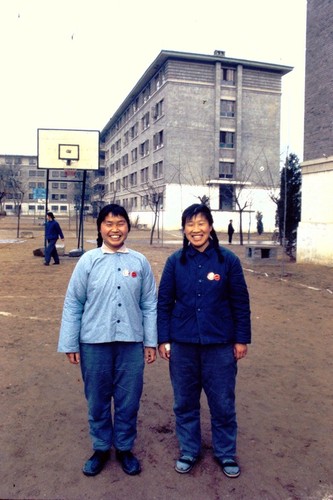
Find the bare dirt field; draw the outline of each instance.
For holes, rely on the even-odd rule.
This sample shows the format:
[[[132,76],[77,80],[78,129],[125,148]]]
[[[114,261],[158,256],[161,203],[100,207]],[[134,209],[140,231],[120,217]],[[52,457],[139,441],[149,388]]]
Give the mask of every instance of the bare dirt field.
[[[41,226],[28,220],[22,220],[21,231],[33,231],[33,238],[16,238],[16,219],[9,217],[0,219],[0,266],[1,398],[0,499],[130,499],[137,500],[298,499],[333,500],[333,336],[332,332],[333,268],[278,261],[255,264],[245,259],[245,248],[237,244],[237,235],[231,249],[241,257],[251,297],[253,340],[247,358],[240,362],[237,389],[237,405],[239,429],[238,455],[243,474],[237,479],[226,479],[212,455],[209,414],[204,395],[202,401],[203,454],[199,462],[189,475],[179,475],[174,470],[174,462],[178,455],[172,407],[173,402],[167,363],[160,359],[145,369],[145,383],[140,412],[135,452],[141,461],[143,473],[134,477],[126,476],[112,454],[112,458],[100,475],[90,478],[83,475],[80,468],[91,453],[86,406],[79,367],[69,365],[65,355],[56,352],[59,328],[65,291],[77,258],[61,257],[61,266],[44,267],[42,258],[33,256],[33,250],[43,246],[43,231]],[[144,253],[150,261],[158,282],[166,257],[180,246],[180,233],[164,234],[162,240],[149,246],[149,232],[132,230],[127,245]],[[60,220],[65,235],[66,252],[77,247],[75,228]],[[95,222],[85,223],[84,250],[94,248],[96,236]],[[220,239],[223,245],[227,238],[221,234]]]

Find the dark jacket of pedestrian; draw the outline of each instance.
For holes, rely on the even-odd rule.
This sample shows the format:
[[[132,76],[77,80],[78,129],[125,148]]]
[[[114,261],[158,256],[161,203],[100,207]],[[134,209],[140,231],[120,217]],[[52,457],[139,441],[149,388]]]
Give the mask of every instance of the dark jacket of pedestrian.
[[[63,233],[59,224],[55,219],[50,219],[46,224],[46,238],[47,240],[51,240],[55,239],[56,240],[60,239],[64,239],[64,237]]]

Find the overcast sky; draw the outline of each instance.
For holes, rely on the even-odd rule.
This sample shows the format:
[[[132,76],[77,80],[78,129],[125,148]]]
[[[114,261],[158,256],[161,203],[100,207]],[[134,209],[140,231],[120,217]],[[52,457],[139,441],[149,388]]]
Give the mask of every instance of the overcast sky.
[[[283,159],[288,152],[293,152],[303,159],[303,125],[306,0],[169,0],[163,3],[152,0],[129,0],[122,2],[111,0],[0,0],[0,58],[1,66],[0,89],[0,154],[37,155],[37,128],[101,130],[161,50],[171,50],[213,55],[215,49],[224,50],[227,57],[267,62],[293,66],[294,70],[282,79],[281,155]]]

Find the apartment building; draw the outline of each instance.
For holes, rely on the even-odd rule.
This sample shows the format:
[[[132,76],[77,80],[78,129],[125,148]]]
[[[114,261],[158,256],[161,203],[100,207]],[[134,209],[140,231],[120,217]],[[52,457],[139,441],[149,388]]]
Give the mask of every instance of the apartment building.
[[[267,63],[228,58],[223,51],[216,50],[213,55],[205,55],[162,50],[151,64],[101,132],[101,148],[105,155],[105,191],[104,202],[119,202],[129,210],[132,219],[150,227],[154,217],[151,209],[157,209],[165,229],[179,229],[181,212],[187,205],[207,199],[214,214],[215,225],[225,228],[229,219],[233,219],[237,228],[239,207],[246,207],[243,213],[245,228],[251,224],[251,215],[258,210],[264,214],[265,230],[273,229],[275,224],[275,206],[267,193],[278,186],[280,159],[280,113],[282,76],[291,71],[291,67]]]
[[[333,2],[325,0],[307,0],[306,52],[304,132],[304,161],[301,166],[302,170],[302,196],[301,219],[297,233],[297,261],[315,263],[332,266],[333,261],[333,215],[332,202],[333,180],[333,145],[332,134],[333,112],[333,40],[332,36],[333,14]]]
[[[37,168],[37,156],[11,155],[0,155],[0,177],[2,197],[1,202],[1,211],[4,211],[8,215],[16,214],[20,205],[22,215],[45,216],[46,203],[45,201],[47,184],[47,170]],[[58,215],[68,216],[70,213],[74,214],[74,199],[73,186],[68,181],[65,170],[51,170],[49,173],[48,209]]]

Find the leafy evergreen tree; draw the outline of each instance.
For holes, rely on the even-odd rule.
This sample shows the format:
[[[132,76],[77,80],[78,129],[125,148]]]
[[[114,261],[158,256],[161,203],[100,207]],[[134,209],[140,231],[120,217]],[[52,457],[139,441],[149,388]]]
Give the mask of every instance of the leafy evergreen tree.
[[[260,236],[263,233],[264,229],[262,219],[263,219],[263,215],[262,212],[258,211],[257,211],[256,215],[257,223],[257,231]]]
[[[286,252],[292,259],[294,256],[296,247],[297,231],[298,224],[301,216],[301,170],[298,157],[295,153],[290,153],[281,172],[280,181],[280,195],[277,206],[277,223],[279,230],[280,241],[284,246]]]

